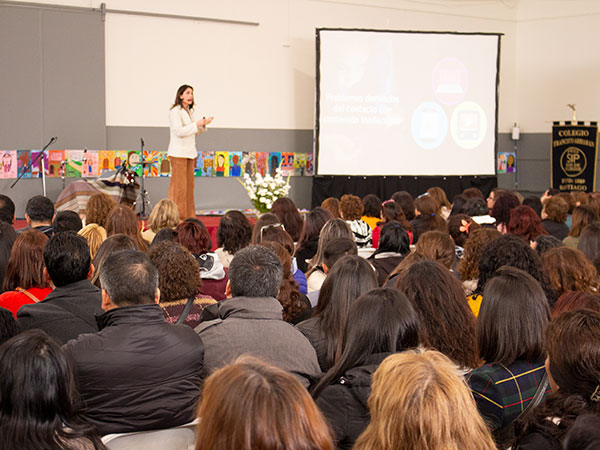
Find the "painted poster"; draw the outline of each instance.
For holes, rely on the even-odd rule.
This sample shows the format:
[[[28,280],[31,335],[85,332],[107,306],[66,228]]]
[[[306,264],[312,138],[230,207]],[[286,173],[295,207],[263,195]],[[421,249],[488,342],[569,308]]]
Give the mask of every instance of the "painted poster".
[[[33,164],[32,169],[32,178],[38,178],[42,176],[41,171],[42,163],[45,170],[45,175],[48,176],[49,174],[49,167],[48,152],[44,152],[44,154]],[[38,156],[42,151],[31,151],[31,158],[34,162]]]
[[[9,150],[7,151],[0,151],[0,178],[17,178],[17,170],[18,166],[17,159],[17,150]]]
[[[99,158],[98,151],[92,150],[86,150],[82,156],[82,177],[99,177]]]
[[[506,170],[507,173],[515,173],[516,171],[516,154],[514,153],[507,153]]]
[[[170,161],[167,155],[167,152],[160,152],[159,159],[159,176],[163,177],[167,177],[170,175],[171,167]]]
[[[256,160],[257,172],[261,174],[264,178],[268,172],[268,167],[269,153],[263,152],[260,152],[256,153]]]
[[[298,176],[302,176],[305,175],[306,163],[306,153],[295,153],[294,156],[294,175]]]
[[[251,176],[255,175],[257,169],[256,152],[243,152],[242,157],[242,167],[243,173]]]
[[[98,152],[99,168],[99,173],[101,174],[105,172],[115,170],[114,151],[106,150],[102,150]]]
[[[229,176],[229,157],[228,152],[216,152],[215,161],[215,176],[220,177],[224,177]]]
[[[198,176],[208,177],[215,176],[215,153],[208,151],[201,151],[198,157],[197,163],[200,173]]]
[[[142,156],[140,151],[132,151],[127,151],[127,162],[128,168],[134,172],[140,177],[142,173],[141,155]]]
[[[144,175],[147,177],[158,177],[160,168],[160,160],[161,152],[158,151],[144,150],[144,161],[148,161],[146,162],[150,163],[144,166]]]
[[[123,166],[123,163],[127,161],[127,153],[129,153],[125,150],[116,150],[112,152],[113,154],[113,163],[114,169],[118,170],[119,169]]]
[[[59,178],[63,176],[62,172],[64,169],[63,163],[65,160],[65,150],[48,150],[48,171],[49,177],[54,177]]]
[[[242,159],[242,151],[237,151],[235,152],[229,152],[229,176],[234,177],[240,177],[242,173],[242,165],[241,167]]]
[[[270,152],[269,155],[268,165],[269,169],[269,174],[274,177],[276,173],[276,170],[280,167],[281,161],[281,152]]]
[[[306,168],[305,175],[310,176],[314,175],[314,154],[309,152],[306,156]]]
[[[509,153],[501,152],[499,154],[498,152],[497,169],[497,173],[506,173],[506,166],[508,154]]]
[[[17,157],[18,161],[17,170],[17,177],[28,178],[32,178],[31,170],[28,170],[25,174],[24,171],[28,166],[31,160],[31,154],[30,150],[17,150]]]
[[[286,152],[281,154],[281,172],[283,176],[293,175],[294,169],[294,153]]]
[[[80,177],[82,174],[82,168],[83,150],[66,150],[66,156],[65,175],[68,177]]]

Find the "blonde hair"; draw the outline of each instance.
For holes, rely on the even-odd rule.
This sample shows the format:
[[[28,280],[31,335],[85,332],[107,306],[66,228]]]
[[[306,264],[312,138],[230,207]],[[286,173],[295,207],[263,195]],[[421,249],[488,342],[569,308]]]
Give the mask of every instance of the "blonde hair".
[[[107,237],[107,233],[105,228],[95,223],[90,223],[81,229],[78,234],[86,239],[89,247],[91,260],[93,260],[101,244],[105,241]]]
[[[171,199],[161,199],[152,210],[148,220],[148,225],[155,233],[164,228],[175,228],[180,222],[180,215],[176,204]]]
[[[354,446],[354,450],[389,450],[401,448],[407,450],[494,450],[496,447],[488,429],[478,411],[473,397],[463,378],[456,367],[447,357],[436,351],[430,350],[415,350],[392,355],[385,359],[374,374],[371,394],[368,401],[371,417],[371,421]]]

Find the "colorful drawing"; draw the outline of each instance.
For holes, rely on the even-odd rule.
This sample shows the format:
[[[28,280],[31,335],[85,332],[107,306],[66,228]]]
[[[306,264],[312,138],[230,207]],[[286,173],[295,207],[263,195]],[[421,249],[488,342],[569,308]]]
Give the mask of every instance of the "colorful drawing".
[[[65,160],[65,150],[49,150],[48,155],[48,173],[49,177],[62,177],[64,168],[63,163]]]
[[[218,177],[222,177],[229,176],[229,157],[228,152],[216,152],[215,161],[215,175]]]
[[[295,153],[294,156],[294,175],[298,176],[302,176],[305,174],[306,166],[306,153]]]
[[[123,163],[127,161],[127,157],[128,153],[126,150],[117,150],[113,151],[114,164],[113,165],[116,170],[121,169],[123,165]]]
[[[24,173],[25,170],[28,166],[31,160],[31,152],[28,150],[17,150],[18,165],[17,172],[17,176],[24,178],[32,178],[32,174],[31,169]]]
[[[200,174],[195,176],[199,176],[208,177],[215,176],[215,156],[214,152],[206,151],[202,151],[199,155],[197,161],[197,169]]]
[[[152,151],[144,150],[144,160],[150,163],[144,166],[144,175],[147,177],[157,177],[159,176],[161,152],[157,151]]]
[[[99,174],[99,156],[97,151],[93,150],[85,150],[82,156],[82,177],[97,177]]]
[[[502,152],[498,154],[497,169],[497,173],[506,173],[506,169],[508,153]]]
[[[99,168],[99,174],[109,171],[115,170],[114,151],[102,150],[98,152]]]
[[[506,172],[509,173],[515,173],[516,171],[516,154],[514,153],[507,153],[507,157]]]
[[[307,153],[306,158],[306,168],[305,175],[310,176],[314,175],[314,154],[312,153]]]
[[[43,161],[43,166],[45,170],[45,175],[48,176],[49,174],[49,167],[48,154],[46,151],[38,160],[37,158],[41,151],[31,151],[31,161],[35,161],[32,167],[32,178],[37,178],[41,177],[41,167]]]
[[[276,172],[277,169],[280,168],[281,162],[281,152],[273,152],[269,153],[269,173],[271,176],[275,176]]]
[[[241,176],[242,172],[242,152],[229,152],[229,176],[233,177],[237,177]]]
[[[256,153],[256,162],[257,172],[261,174],[263,177],[267,175],[268,169],[269,153],[263,152],[260,152]]]
[[[142,173],[141,155],[142,156],[140,151],[127,151],[127,165],[129,169],[134,172],[140,177]]]
[[[16,178],[18,165],[17,160],[17,150],[10,150],[8,151],[0,151],[0,178]]]
[[[163,177],[167,177],[170,175],[171,167],[170,161],[167,155],[167,152],[160,152],[159,159],[159,176]]]
[[[282,175],[287,176],[292,175],[294,171],[294,153],[285,152],[287,153],[281,153],[281,166],[280,164]]]
[[[83,150],[66,150],[66,154],[65,175],[68,177],[81,177],[82,173],[82,168]]]
[[[256,156],[257,154],[254,152],[243,152],[242,157],[242,164],[243,173],[247,174],[251,176],[255,175],[257,169]]]

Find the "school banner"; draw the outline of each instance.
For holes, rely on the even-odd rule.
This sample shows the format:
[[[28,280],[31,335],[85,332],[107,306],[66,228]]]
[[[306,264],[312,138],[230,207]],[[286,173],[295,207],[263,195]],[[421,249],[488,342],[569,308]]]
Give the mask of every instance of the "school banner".
[[[558,122],[554,122],[552,130],[551,159],[551,186],[561,191],[574,191],[591,192],[595,191],[596,175],[596,166],[598,143],[598,126],[596,122],[586,125],[581,121],[576,124],[566,123],[562,125]]]

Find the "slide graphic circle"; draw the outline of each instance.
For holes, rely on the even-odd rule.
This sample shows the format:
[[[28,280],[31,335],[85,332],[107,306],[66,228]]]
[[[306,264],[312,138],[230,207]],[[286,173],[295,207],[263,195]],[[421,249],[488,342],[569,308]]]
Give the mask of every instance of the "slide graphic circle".
[[[483,141],[487,132],[487,119],[484,110],[475,102],[468,101],[462,103],[455,108],[450,121],[451,134],[453,139],[460,148],[467,149],[472,149],[478,147]]]
[[[434,95],[439,102],[445,105],[455,105],[462,101],[469,89],[469,76],[467,68],[462,61],[455,57],[447,57],[439,61],[436,65],[432,73],[432,87]]]
[[[415,142],[422,148],[426,150],[430,150],[439,147],[447,136],[448,126],[448,119],[445,112],[441,106],[434,102],[425,102],[418,106],[413,114],[411,124],[412,136]]]

